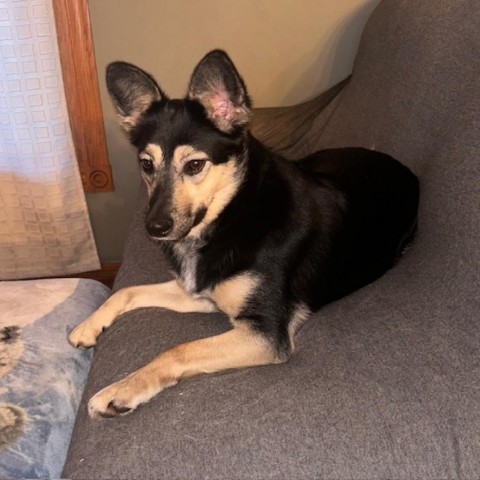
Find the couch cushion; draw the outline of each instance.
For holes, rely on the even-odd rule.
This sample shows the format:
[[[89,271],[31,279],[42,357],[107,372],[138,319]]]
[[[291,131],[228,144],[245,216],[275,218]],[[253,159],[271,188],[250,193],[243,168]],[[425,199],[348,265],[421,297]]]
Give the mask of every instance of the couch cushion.
[[[475,1],[441,0],[434,2],[413,0],[385,1],[378,7],[366,27],[351,81],[329,106],[312,121],[311,126],[287,152],[292,158],[326,146],[354,145],[379,148],[400,158],[419,175],[422,188],[418,239],[397,266],[378,281],[320,311],[299,332],[296,355],[286,364],[225,373],[187,381],[158,395],[131,416],[97,423],[86,416],[86,402],[96,391],[146,363],[158,353],[175,344],[229,329],[223,315],[183,315],[151,308],[127,313],[99,341],[63,475],[73,478],[374,478],[414,479],[476,478],[480,469],[480,330],[478,326],[480,253],[479,189],[480,172],[479,35],[480,13]],[[157,249],[145,238],[140,209],[133,223],[117,287],[163,280],[169,275]]]

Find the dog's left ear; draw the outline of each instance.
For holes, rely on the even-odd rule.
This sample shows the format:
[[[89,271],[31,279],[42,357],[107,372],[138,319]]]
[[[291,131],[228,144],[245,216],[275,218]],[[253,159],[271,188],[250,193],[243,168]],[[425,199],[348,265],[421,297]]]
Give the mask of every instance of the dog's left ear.
[[[210,120],[223,132],[230,133],[237,129],[243,129],[248,123],[251,113],[251,102],[242,79],[231,60],[225,52],[220,50],[214,50],[206,55],[199,63],[192,74],[188,91],[188,98],[199,101],[204,107]]]

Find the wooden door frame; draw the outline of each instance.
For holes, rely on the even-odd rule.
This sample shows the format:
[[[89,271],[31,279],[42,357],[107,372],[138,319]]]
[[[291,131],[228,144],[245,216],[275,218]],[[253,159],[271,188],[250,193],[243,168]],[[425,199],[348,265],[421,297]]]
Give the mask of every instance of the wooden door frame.
[[[52,0],[56,26],[60,58],[71,129],[84,190],[86,192],[110,192],[114,190],[113,178],[108,158],[105,133],[98,81],[89,11],[87,0]]]

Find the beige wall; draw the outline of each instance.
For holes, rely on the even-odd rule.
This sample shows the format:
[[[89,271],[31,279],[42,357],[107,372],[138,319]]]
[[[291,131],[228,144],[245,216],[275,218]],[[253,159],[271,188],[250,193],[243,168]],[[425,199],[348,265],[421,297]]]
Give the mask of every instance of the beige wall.
[[[114,113],[103,80],[106,65],[113,60],[124,60],[138,65],[153,74],[166,93],[173,97],[183,96],[193,68],[205,53],[214,48],[226,49],[244,78],[255,106],[289,105],[307,100],[341,80],[350,73],[362,30],[366,20],[380,0],[89,0],[90,10],[110,158],[116,184],[116,192],[107,194],[90,194],[87,198],[101,261],[114,261],[119,259],[128,223],[133,207],[139,178],[133,152],[117,127]]]

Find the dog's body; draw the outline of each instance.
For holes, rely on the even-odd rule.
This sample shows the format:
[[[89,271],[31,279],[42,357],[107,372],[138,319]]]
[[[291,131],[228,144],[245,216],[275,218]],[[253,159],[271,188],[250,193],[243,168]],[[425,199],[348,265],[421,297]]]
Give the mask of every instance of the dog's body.
[[[221,310],[228,315],[234,328],[224,334],[178,346],[162,354],[151,363],[119,382],[104,389],[90,400],[89,409],[91,416],[115,416],[129,412],[163,389],[189,376],[226,369],[285,362],[293,351],[295,332],[314,310],[375,280],[393,265],[415,228],[418,202],[418,181],[410,171],[388,155],[359,148],[334,149],[318,152],[296,163],[286,161],[270,152],[247,131],[250,103],[243,81],[224,52],[214,51],[207,55],[195,69],[186,100],[169,100],[149,75],[129,64],[115,63],[110,66],[107,75],[108,86],[124,127],[137,151],[150,198],[145,220],[147,232],[157,241],[170,261],[176,280],[164,284],[128,288],[116,293],[93,315],[71,333],[70,342],[75,346],[90,347],[120,313],[143,306],[160,306],[183,312]]]

